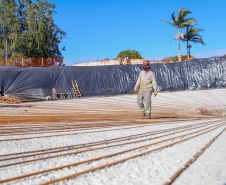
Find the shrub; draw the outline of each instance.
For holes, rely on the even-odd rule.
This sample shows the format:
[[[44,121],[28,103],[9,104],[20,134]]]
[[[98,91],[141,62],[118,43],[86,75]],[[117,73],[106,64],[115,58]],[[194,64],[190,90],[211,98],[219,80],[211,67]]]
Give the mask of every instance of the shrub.
[[[117,55],[116,59],[117,58],[120,56],[123,58],[125,58],[126,54],[128,57],[128,58],[133,59],[143,59],[143,58],[138,51],[132,50],[124,50],[126,51],[122,51]]]

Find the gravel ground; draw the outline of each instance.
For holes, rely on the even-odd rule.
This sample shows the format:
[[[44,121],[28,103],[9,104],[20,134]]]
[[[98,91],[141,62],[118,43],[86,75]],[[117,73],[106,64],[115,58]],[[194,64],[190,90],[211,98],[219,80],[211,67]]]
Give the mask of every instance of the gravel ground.
[[[19,180],[16,180],[2,184],[16,184],[20,185],[41,184],[59,178],[97,167],[102,165],[146,152],[146,154],[100,169],[87,173],[54,184],[85,185],[116,185],[120,184],[127,185],[156,185],[165,183],[198,152],[210,141],[226,128],[226,118],[218,115],[220,108],[225,107],[226,103],[225,97],[226,93],[225,89],[198,91],[189,91],[170,93],[159,93],[158,98],[153,100],[153,120],[141,119],[137,108],[135,95],[127,95],[111,97],[99,97],[87,98],[76,100],[68,100],[49,102],[39,102],[27,103],[20,106],[7,106],[4,104],[0,104],[2,114],[1,118],[0,155],[10,154],[45,149],[83,144],[83,148],[70,150],[75,154],[61,156],[33,162],[5,167],[1,167],[2,165],[29,160],[37,159],[50,156],[57,154],[65,154],[69,151],[64,151],[52,154],[46,154],[19,159],[0,161],[0,180],[6,179],[48,169],[70,164],[111,154],[121,152],[126,152],[121,154],[106,158],[65,168],[55,171],[44,173]],[[226,130],[220,136],[197,157],[172,183],[176,185],[183,184],[188,185],[214,185],[226,185]],[[164,133],[157,133],[154,135],[146,135],[125,141],[120,141],[117,139],[118,143],[108,142],[105,144],[97,145],[104,148],[97,149],[97,146],[84,147],[86,143],[103,141],[124,137],[128,138],[134,135],[148,133],[152,133],[157,131],[164,131]],[[217,115],[203,115],[197,110],[201,108],[211,110],[210,103],[217,111]],[[82,130],[62,130],[63,127],[85,126],[89,124],[93,126]],[[11,129],[14,129],[23,135],[10,135],[5,133],[11,131]],[[201,126],[188,130],[181,128],[177,133],[177,129],[184,126],[191,127],[199,124]],[[37,133],[29,134],[25,131],[35,131],[36,127],[41,131],[45,131],[45,133]],[[60,117],[54,113],[62,111],[63,106],[64,117]],[[179,141],[171,146],[162,148],[157,150],[157,148]],[[86,110],[88,106],[92,108],[84,115],[82,110]],[[61,129],[56,132],[53,130],[53,125]],[[106,125],[111,127],[92,127],[96,125]],[[137,147],[141,148],[127,152],[125,151]],[[190,136],[194,136],[193,138],[180,142]],[[118,102],[125,102],[122,106],[118,106]],[[92,151],[81,152],[81,150],[89,149]],[[117,144],[125,144],[118,146],[112,146]],[[203,134],[195,136],[198,132]],[[185,103],[181,104],[181,98]],[[214,127],[218,124],[222,124],[218,127]],[[126,142],[134,142],[127,145]],[[79,112],[73,113],[77,110],[81,110]],[[190,134],[188,137],[184,134]],[[130,110],[127,114],[128,107]],[[46,131],[54,131],[50,133]],[[4,157],[0,156],[0,160]]]

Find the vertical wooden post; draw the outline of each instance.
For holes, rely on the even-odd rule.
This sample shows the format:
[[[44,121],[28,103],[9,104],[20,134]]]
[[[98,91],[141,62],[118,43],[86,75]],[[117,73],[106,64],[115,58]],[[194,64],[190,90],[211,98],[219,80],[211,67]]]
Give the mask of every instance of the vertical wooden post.
[[[42,59],[42,68],[44,66],[43,57]]]
[[[197,54],[197,60],[198,58],[198,52]]]

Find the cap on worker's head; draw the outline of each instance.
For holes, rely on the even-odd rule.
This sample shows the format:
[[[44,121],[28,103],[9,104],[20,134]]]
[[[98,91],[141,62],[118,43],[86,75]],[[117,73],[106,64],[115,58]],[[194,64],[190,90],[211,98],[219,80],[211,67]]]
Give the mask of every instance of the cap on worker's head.
[[[149,65],[150,63],[150,61],[149,60],[145,60],[143,63],[143,66]]]

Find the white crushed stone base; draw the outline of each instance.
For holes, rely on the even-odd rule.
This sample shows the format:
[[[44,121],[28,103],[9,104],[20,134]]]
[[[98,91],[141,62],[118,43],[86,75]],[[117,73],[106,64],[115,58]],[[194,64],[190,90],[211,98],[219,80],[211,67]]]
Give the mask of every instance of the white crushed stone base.
[[[173,175],[194,155],[225,127],[224,126],[208,133],[161,150],[157,151],[108,167],[57,183],[55,184],[80,185],[162,185]],[[110,139],[127,136],[134,134],[166,129],[182,126],[219,120],[220,121],[226,123],[226,118],[215,118],[211,117],[205,119],[180,121],[179,119],[171,124],[170,119],[167,123],[159,124],[147,124],[142,127],[136,128],[132,128],[134,126],[121,126],[121,130],[107,131],[109,129],[102,129],[103,132],[87,133],[80,133],[73,135],[51,137],[49,138],[39,138],[26,140],[17,140],[0,142],[0,155],[18,152],[28,151],[65,146]],[[225,131],[177,178],[173,183],[176,185],[226,185],[226,131]],[[39,171],[58,166],[68,164],[87,159],[93,158],[128,149],[131,146],[122,146],[120,147],[112,148],[56,158],[36,162],[25,165],[20,165],[13,167],[0,168],[0,179],[8,178],[29,173],[35,169]],[[201,106],[206,106],[211,104],[216,107],[225,105],[226,89],[220,90],[211,90],[198,92],[179,92],[158,94],[158,100],[160,105],[167,105],[166,101],[170,102],[170,107],[175,108],[182,106],[186,108],[195,108]],[[100,161],[92,162],[89,166],[85,164],[60,170],[55,173],[48,173],[4,184],[11,185],[33,185],[42,183],[78,172],[82,171],[88,166],[89,168],[97,166],[122,158],[155,148],[156,146],[152,146],[140,150],[136,152],[132,152]],[[108,98],[101,97],[109,111],[110,111],[112,102],[122,102],[125,109],[130,108],[137,111],[136,96],[132,95],[123,95],[125,96],[107,97]],[[75,110],[69,108],[75,106],[79,107],[86,102],[85,106],[93,106],[92,101],[98,101],[98,97],[79,100],[74,104],[77,100],[65,101],[53,102],[55,105],[62,104],[62,107],[67,105],[69,110],[67,110],[72,112]],[[35,102],[35,106],[47,106],[52,107],[51,102]],[[7,115],[7,111],[13,115],[15,109],[6,106],[3,110],[5,115]],[[17,138],[22,138],[26,136],[23,135],[19,136],[0,136],[0,139]],[[217,91],[219,96],[215,100],[211,99]],[[196,105],[196,98],[199,93],[199,101]],[[181,102],[173,103],[179,97]],[[23,108],[17,108],[17,110],[23,112]],[[135,144],[131,147],[136,147],[141,144]],[[186,99],[186,103],[180,103]],[[33,136],[41,136],[39,133]],[[152,141],[154,142],[162,139],[157,139]],[[52,135],[51,133],[41,135]],[[97,111],[94,107],[92,111]],[[46,110],[39,109],[40,112]],[[138,120],[140,125],[142,121]],[[130,128],[124,130],[122,128]],[[31,108],[31,111],[36,111]]]

